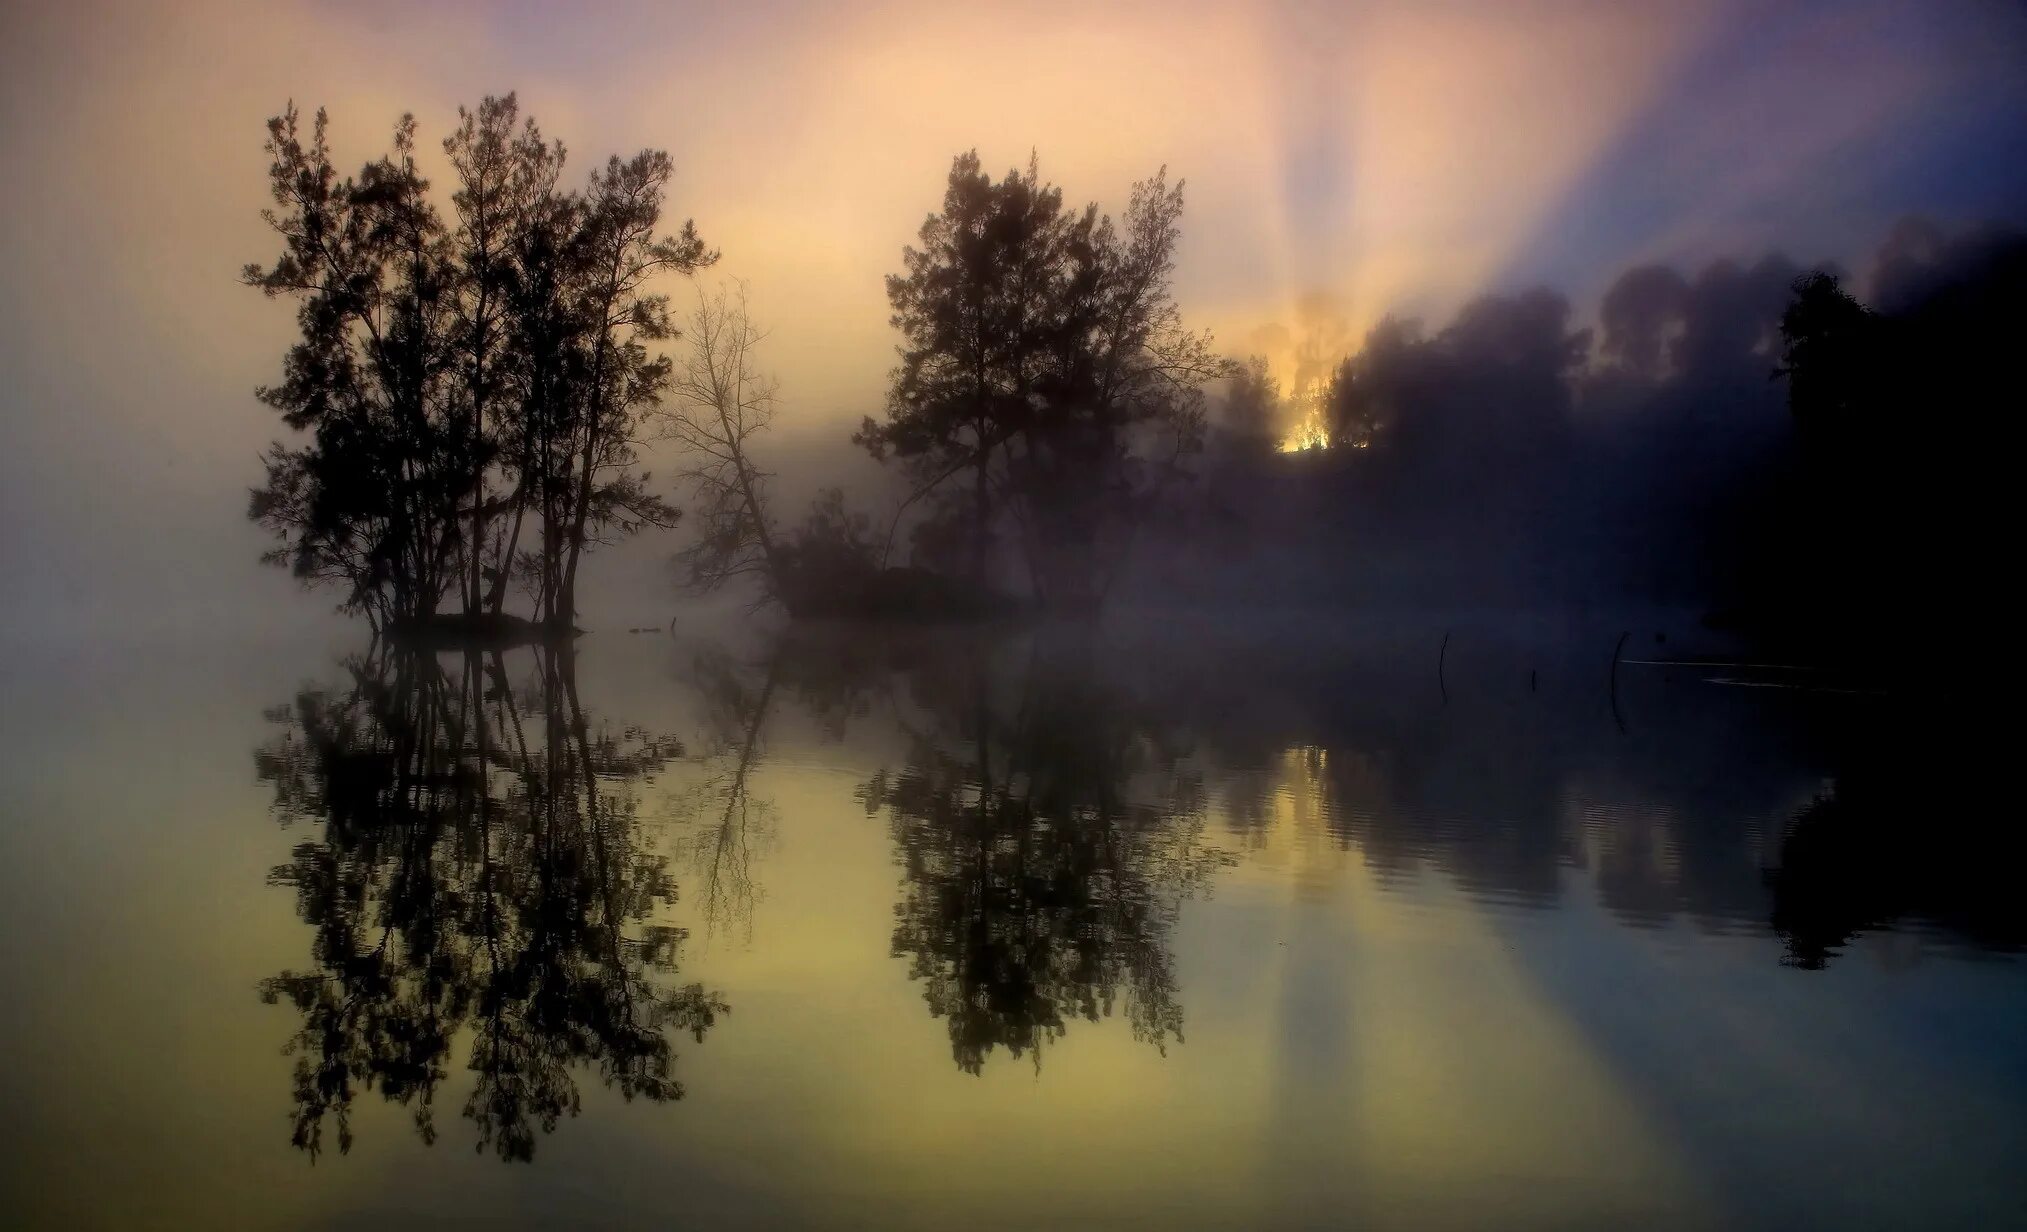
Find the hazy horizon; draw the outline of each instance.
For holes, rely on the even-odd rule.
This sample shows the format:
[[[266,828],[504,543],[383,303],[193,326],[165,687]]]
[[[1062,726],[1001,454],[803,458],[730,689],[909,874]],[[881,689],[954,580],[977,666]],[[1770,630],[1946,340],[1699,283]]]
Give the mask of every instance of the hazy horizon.
[[[440,143],[459,106],[508,90],[571,152],[570,183],[610,153],[665,147],[677,164],[669,206],[725,255],[701,282],[742,281],[769,336],[759,358],[783,380],[777,448],[796,472],[874,473],[844,439],[851,424],[880,410],[895,348],[882,281],[933,206],[953,153],[975,147],[995,174],[1035,154],[1069,200],[1122,208],[1129,184],[1162,166],[1189,185],[1176,301],[1230,356],[1263,355],[1286,378],[1302,345],[1342,355],[1389,311],[1441,323],[1474,295],[1547,284],[1567,293],[1584,324],[1607,281],[1631,264],[1782,254],[1862,270],[1893,219],[1914,212],[1957,223],[2027,220],[2027,168],[2002,154],[2027,142],[2027,13],[2006,5],[1198,5],[973,13],[922,6],[741,6],[735,13],[640,6],[338,5],[15,8],[7,14],[0,148],[17,177],[0,228],[16,267],[0,297],[0,359],[8,375],[0,452],[0,555],[9,565],[5,628],[216,624],[249,603],[274,614],[329,606],[255,563],[264,538],[242,515],[262,447],[286,432],[251,391],[274,379],[294,314],[237,283],[240,266],[269,257],[261,125],[287,103],[329,109],[341,168],[378,155],[397,116],[415,113],[424,160],[444,193]],[[592,582],[634,590],[674,540],[663,535],[596,564]]]
[[[2027,1214],[2027,918],[2020,827],[2006,820],[1980,615],[2003,608],[2027,302],[2027,5],[2015,0],[1128,0],[1094,3],[79,0],[0,12],[0,640],[0,1116],[0,1211],[9,1227],[132,1227],[1621,1228],[2000,1227]]]

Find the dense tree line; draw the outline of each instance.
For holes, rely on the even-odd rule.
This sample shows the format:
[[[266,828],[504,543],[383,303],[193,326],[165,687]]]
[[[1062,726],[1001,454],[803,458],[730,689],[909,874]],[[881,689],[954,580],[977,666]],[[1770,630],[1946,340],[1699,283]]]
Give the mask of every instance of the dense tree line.
[[[1781,322],[1781,366],[1798,435],[1798,464],[1792,507],[1796,594],[1789,609],[1820,622],[1827,608],[1862,617],[1861,632],[1914,643],[1937,670],[1950,666],[1936,654],[1942,638],[1959,638],[1966,616],[1993,610],[2003,599],[2010,535],[2009,495],[2018,408],[2027,402],[2027,377],[2017,360],[2020,338],[2027,333],[2027,237],[1987,228],[1951,236],[1921,220],[1909,220],[1890,237],[1871,282],[1869,307],[1831,273],[1803,278]]]
[[[442,147],[455,184],[442,212],[418,169],[415,121],[397,124],[389,153],[341,180],[320,113],[306,135],[293,106],[268,125],[278,259],[244,271],[250,285],[298,300],[299,337],[264,397],[302,437],[272,450],[249,512],[278,539],[271,556],[384,627],[500,622],[518,584],[540,629],[571,626],[584,554],[637,529],[674,525],[682,498],[694,528],[676,563],[690,589],[748,586],[797,615],[975,616],[1026,604],[1062,611],[1095,610],[1125,579],[1170,596],[1453,602],[1630,598],[1692,604],[1744,624],[1863,637],[1920,633],[1919,606],[1991,571],[1978,562],[1998,517],[1996,451],[1964,451],[1961,433],[1907,432],[1909,417],[1939,407],[1957,423],[2018,393],[2020,377],[2002,361],[2021,317],[2021,240],[1993,231],[1951,237],[1916,219],[1895,229],[1872,275],[1873,307],[1850,296],[1842,273],[1781,258],[1630,268],[1605,291],[1590,329],[1552,289],[1478,297],[1440,329],[1389,315],[1352,350],[1340,337],[1303,346],[1296,389],[1281,390],[1262,361],[1234,362],[1184,323],[1173,293],[1184,191],[1162,171],[1135,185],[1120,217],[1070,205],[1033,161],[996,179],[966,152],[886,288],[900,345],[883,419],[866,418],[852,438],[901,481],[883,526],[827,489],[798,523],[777,517],[762,441],[778,405],[742,291],[702,293],[680,323],[658,278],[699,271],[717,258],[687,221],[666,235],[660,221],[672,163],[658,150],[610,160],[575,190],[562,187],[564,155],[506,95],[461,114]],[[676,490],[658,492],[639,463],[650,440],[674,448]]]
[[[2022,378],[2005,360],[2023,312],[2020,238],[1994,229],[1950,234],[1920,219],[1895,227],[1868,275],[1874,307],[1852,298],[1847,274],[1773,255],[1748,263],[1720,259],[1693,273],[1651,264],[1628,269],[1607,288],[1592,328],[1578,328],[1570,302],[1550,290],[1482,296],[1433,333],[1416,320],[1386,317],[1324,378],[1284,391],[1260,360],[1243,367],[1214,407],[1199,515],[1165,546],[1174,555],[1151,581],[1165,591],[1414,603],[1640,600],[1695,605],[1721,621],[1852,652],[1863,642],[1924,637],[1946,618],[1949,596],[1990,589],[2002,452],[1968,449],[1965,430],[1913,429],[1924,417],[1984,434],[2005,432],[2002,408],[2018,400]]]

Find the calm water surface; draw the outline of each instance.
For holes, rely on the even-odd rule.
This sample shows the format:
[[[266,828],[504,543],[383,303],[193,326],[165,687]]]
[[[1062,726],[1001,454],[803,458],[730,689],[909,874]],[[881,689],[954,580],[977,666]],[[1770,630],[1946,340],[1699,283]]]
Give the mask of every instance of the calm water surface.
[[[353,641],[26,647],[8,656],[0,736],[0,943],[7,1223],[38,1227],[694,1226],[1031,1227],[1992,1227],[2027,1210],[2027,991],[2012,820],[1981,794],[2004,770],[1949,733],[1955,718],[1869,694],[1788,688],[1806,675],[1661,665],[1687,648],[1637,632],[1612,680],[1613,629],[1487,627],[1230,631],[1144,617],[1093,633],[590,635],[574,654],[400,655]]]

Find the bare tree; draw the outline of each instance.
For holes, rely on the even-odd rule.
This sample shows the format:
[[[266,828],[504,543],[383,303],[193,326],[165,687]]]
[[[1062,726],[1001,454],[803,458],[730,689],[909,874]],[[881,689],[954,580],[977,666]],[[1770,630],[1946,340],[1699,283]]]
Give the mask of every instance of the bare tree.
[[[743,285],[711,292],[700,290],[686,330],[688,345],[669,382],[670,399],[659,419],[668,439],[678,443],[690,461],[677,478],[688,495],[697,535],[675,558],[689,587],[707,593],[739,576],[757,575],[770,596],[777,594],[785,561],[766,506],[769,474],[759,469],[751,454],[751,441],[770,424],[775,413],[777,382],[756,370],[756,348],[765,335],[750,319]]]

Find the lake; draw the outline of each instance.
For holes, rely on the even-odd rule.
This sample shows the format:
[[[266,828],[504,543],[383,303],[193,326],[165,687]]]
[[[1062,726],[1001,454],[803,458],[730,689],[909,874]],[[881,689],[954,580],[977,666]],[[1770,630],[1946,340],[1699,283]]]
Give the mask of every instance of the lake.
[[[17,648],[0,677],[0,934],[8,1223],[39,1227],[580,1226],[1706,1228],[2017,1227],[2027,1209],[2027,1001],[2016,823],[1990,802],[2006,755],[1967,736],[1973,716],[1779,664],[1746,665],[1708,634],[1595,620],[1232,623],[1143,613],[1089,626],[994,631],[690,629],[592,632],[570,653],[406,654],[349,634]]]

